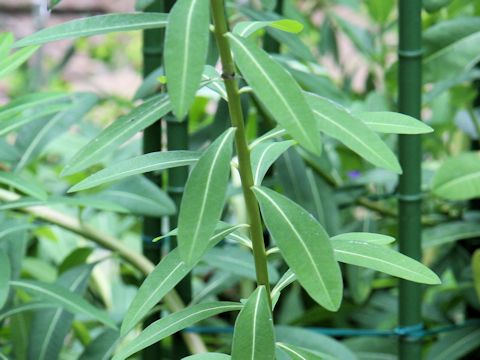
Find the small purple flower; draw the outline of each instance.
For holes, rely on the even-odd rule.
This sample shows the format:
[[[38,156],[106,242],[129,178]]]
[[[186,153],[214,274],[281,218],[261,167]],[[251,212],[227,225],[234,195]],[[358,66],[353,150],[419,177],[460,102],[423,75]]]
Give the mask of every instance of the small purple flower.
[[[361,172],[357,170],[352,170],[354,171],[349,171],[347,174],[348,177],[354,180],[359,178],[361,176]]]

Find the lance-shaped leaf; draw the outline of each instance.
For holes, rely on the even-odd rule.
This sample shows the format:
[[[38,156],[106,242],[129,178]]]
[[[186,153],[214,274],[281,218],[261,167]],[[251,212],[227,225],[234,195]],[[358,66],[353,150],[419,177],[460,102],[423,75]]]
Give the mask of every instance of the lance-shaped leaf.
[[[34,54],[38,48],[37,46],[31,46],[33,47],[28,47],[24,49],[19,50],[7,57],[0,60],[0,78],[1,78],[16,70],[18,68]]]
[[[47,198],[47,194],[45,190],[32,179],[28,180],[25,179],[16,174],[11,173],[7,172],[0,172],[0,183],[5,184],[14,188],[26,194],[41,200],[45,200]]]
[[[113,149],[127,140],[136,133],[144,129],[162,117],[170,111],[170,102],[167,96],[163,95],[158,95],[139,106],[126,115],[121,117],[104,130],[77,153],[69,162],[62,171],[62,176],[70,175],[80,171],[98,162],[104,156],[112,151]]]
[[[272,301],[274,307],[280,296],[281,291],[296,280],[296,276],[294,272],[290,269],[287,270],[287,271],[280,279],[276,284],[274,288],[272,289],[271,294]]]
[[[255,185],[260,185],[265,175],[272,164],[289,148],[294,144],[294,141],[290,141],[276,142],[273,141],[269,142],[263,142],[258,145],[254,147],[251,153],[252,165],[252,171]]]
[[[368,268],[408,280],[415,282],[429,284],[439,284],[441,281],[435,273],[419,262],[387,247],[377,244],[359,241],[332,241],[336,259],[341,262]]]
[[[272,316],[268,301],[268,295],[264,286],[259,286],[250,296],[237,318],[235,324],[232,348],[232,360],[271,360],[275,359],[275,337]]]
[[[194,167],[187,181],[180,209],[178,227],[178,245],[181,258],[187,263],[192,264],[201,257],[207,248],[208,242],[214,231],[220,218],[224,204],[229,175],[233,143],[234,128],[230,128],[209,146]]]
[[[44,109],[52,104],[65,103],[73,98],[72,94],[68,94],[56,92],[52,92],[50,93],[38,93],[25,95],[17,98],[4,106],[0,107],[0,122],[6,121],[16,116],[20,115],[26,111],[30,110],[35,113],[37,109]]]
[[[386,235],[374,233],[358,232],[353,232],[349,233],[345,233],[341,234],[331,237],[331,240],[336,241],[358,241],[376,244],[379,245],[384,245],[392,243],[395,241],[395,238]]]
[[[68,192],[73,192],[87,189],[134,175],[141,174],[154,171],[158,171],[175,167],[186,166],[194,164],[200,156],[200,153],[191,151],[171,151],[167,152],[155,152],[142,155],[121,161],[98,172],[86,178],[71,188]]]
[[[22,154],[16,163],[15,171],[19,171],[25,167],[39,156],[44,148],[51,142],[57,139],[63,133],[68,131],[72,125],[78,123],[80,119],[92,109],[98,103],[98,97],[92,93],[78,93],[72,100],[72,104],[64,110],[56,114],[51,118],[47,116],[44,121],[40,120],[24,126],[18,134],[15,143],[16,147]]]
[[[117,14],[112,14],[92,16],[63,23],[58,25],[41,30],[16,42],[13,47],[21,47],[31,45],[38,45],[54,41],[97,35],[115,32],[119,32],[166,27],[167,21],[167,14],[155,13],[119,13]]]
[[[304,93],[316,117],[317,129],[338,140],[362,157],[373,164],[386,169],[391,170],[397,173],[401,173],[401,169],[397,159],[391,150],[381,139],[378,135],[367,127],[363,122],[356,119],[348,112],[336,104],[322,97],[309,93]]]
[[[112,328],[116,328],[116,326],[112,319],[103,311],[95,307],[89,303],[80,296],[73,293],[58,285],[38,282],[34,281],[19,280],[17,281],[11,281],[10,285],[16,288],[21,289],[55,305],[59,306],[72,313],[86,315],[92,317],[97,320]]]
[[[229,360],[231,359],[230,355],[218,353],[205,353],[203,354],[198,354],[189,356],[182,359],[183,360]]]
[[[424,82],[431,82],[440,80],[460,74],[473,68],[480,58],[480,18],[476,17],[467,18],[463,17],[441,22],[429,28],[424,34],[425,43],[427,51],[423,58]],[[446,75],[444,69],[450,69]]]
[[[478,353],[478,349],[480,346],[480,328],[476,327],[471,327],[449,332],[440,337],[438,341],[432,345],[428,353],[427,360],[441,360],[462,359],[465,355]],[[476,348],[477,352],[474,352]]]
[[[269,27],[290,33],[298,33],[302,31],[304,26],[299,22],[295,20],[287,19],[279,19],[281,20],[267,21],[243,21],[236,24],[232,32],[237,35],[244,37],[248,37],[257,31],[266,27]]]
[[[304,209],[286,197],[264,187],[253,187],[254,191],[259,202],[266,225],[270,233],[276,242],[286,262],[296,275],[298,280],[302,286],[312,298],[327,309],[335,312],[340,305],[342,296],[342,279],[339,266],[334,257],[333,251],[327,234],[321,225]]]
[[[9,32],[2,32],[4,33],[0,33],[0,58],[3,59],[8,56],[10,49],[13,44],[15,39],[14,38],[13,34]]]
[[[480,196],[480,153],[476,152],[467,152],[455,157],[449,158],[443,163],[434,176],[432,184],[432,189],[434,194],[443,198],[451,200],[466,200]]]
[[[423,122],[404,114],[392,112],[361,112],[359,113],[353,113],[353,116],[363,121],[365,125],[375,132],[399,134],[424,134],[433,132],[432,128]]]
[[[314,353],[314,352],[304,348],[284,343],[278,342],[277,341],[276,346],[283,351],[288,354],[291,360],[331,360],[336,359],[329,355],[322,353]]]
[[[61,308],[55,309],[37,311],[33,314],[31,323],[29,345],[28,347],[30,359],[42,360],[57,359],[63,346],[64,340],[70,330],[74,315]],[[93,266],[91,264],[75,267],[60,275],[56,284],[65,288],[70,292],[81,295],[85,292]]]
[[[200,83],[208,51],[209,33],[209,2],[204,0],[180,0],[175,3],[168,17],[168,23],[165,36],[165,68],[168,84],[168,90],[172,103],[173,111],[178,119],[183,120],[193,102],[197,90]]]
[[[299,86],[290,74],[279,64],[272,59],[265,51],[260,48],[251,40],[242,38],[232,34],[228,34],[236,62],[244,77],[252,88],[255,94],[277,122],[296,140],[303,146],[314,153],[319,153],[321,150],[319,134],[315,131],[316,127],[313,115],[303,95]]]
[[[194,305],[167,316],[151,324],[134,339],[121,349],[113,358],[113,360],[121,360],[125,359],[139,351],[197,322],[224,312],[241,310],[242,306],[240,303],[230,302],[216,302],[212,303],[206,303]]]
[[[128,332],[147,315],[150,310],[193,269],[196,263],[189,265],[182,261],[179,255],[178,249],[174,249],[165,257],[161,261],[155,268],[151,274],[149,274],[139,289],[135,297],[129,307],[122,323],[121,330],[122,336]],[[223,224],[216,229],[215,234],[209,241],[208,247],[213,247],[226,236],[240,227],[239,225],[233,226],[227,224]],[[170,236],[176,235],[176,231],[169,232]]]
[[[0,249],[0,309],[3,307],[7,300],[9,293],[9,284],[11,273],[10,261],[8,255],[4,250]]]
[[[107,329],[90,342],[81,355],[78,360],[106,360],[111,359],[114,349],[119,339],[119,331],[111,329]]]
[[[7,310],[0,312],[0,322],[7,318],[11,316],[25,312],[38,310],[42,310],[52,308],[58,307],[58,305],[46,302],[38,302],[34,302],[22,303],[8,308]]]

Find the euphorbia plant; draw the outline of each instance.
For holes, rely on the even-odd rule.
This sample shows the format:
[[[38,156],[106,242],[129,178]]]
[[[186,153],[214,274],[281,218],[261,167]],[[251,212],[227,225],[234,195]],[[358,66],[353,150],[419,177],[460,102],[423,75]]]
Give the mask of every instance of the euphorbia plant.
[[[143,283],[129,307],[121,326],[121,337],[125,337],[206,255],[223,247],[218,243],[225,238],[239,240],[238,245],[253,254],[257,287],[245,302],[216,302],[195,304],[185,308],[170,306],[171,313],[144,329],[138,337],[121,346],[113,359],[124,359],[148,346],[197,322],[224,312],[239,311],[235,325],[231,355],[232,359],[274,359],[276,348],[292,356],[302,354],[308,358],[323,357],[309,350],[284,343],[276,343],[272,312],[284,288],[296,280],[320,306],[335,312],[341,305],[343,285],[340,262],[366,267],[409,280],[434,285],[440,281],[435,274],[418,262],[402,255],[388,247],[394,239],[380,234],[348,233],[330,237],[321,223],[306,210],[279,192],[261,185],[263,178],[276,159],[294,145],[316,157],[322,153],[322,134],[335,138],[374,165],[399,173],[401,169],[393,153],[376,132],[422,133],[432,131],[429,127],[409,117],[389,112],[351,113],[341,106],[315,94],[304,92],[285,68],[262,49],[254,36],[259,29],[270,26],[288,32],[298,32],[302,27],[292,20],[241,22],[229,31],[224,0],[178,0],[168,17],[162,14],[125,14],[94,17],[42,31],[23,40],[17,46],[42,43],[62,38],[96,34],[112,31],[166,26],[165,69],[168,92],[152,96],[126,116],[119,119],[78,152],[63,171],[64,175],[73,174],[90,166],[111,149],[171,111],[182,122],[191,107],[199,87],[207,85],[227,100],[231,126],[201,153],[190,151],[177,151],[153,153],[122,161],[92,175],[73,187],[70,192],[84,190],[132,175],[179,166],[194,165],[187,182],[180,209],[178,229],[171,231],[168,236],[177,236],[178,246],[161,261]],[[249,144],[245,129],[245,118],[240,100],[242,92],[251,92],[263,109],[279,126]],[[231,163],[235,164],[233,171],[238,171],[248,220],[246,224],[228,224],[221,221],[226,201]],[[205,68],[211,26],[219,54],[221,73],[213,73],[211,68]],[[272,276],[272,267],[266,255],[278,252],[289,269],[278,281]],[[264,226],[270,235],[273,244],[267,250],[264,239]],[[194,358],[230,358],[222,354],[199,355]],[[239,89],[241,78],[247,85]],[[232,161],[234,146],[237,159]],[[192,351],[199,350],[191,342]]]

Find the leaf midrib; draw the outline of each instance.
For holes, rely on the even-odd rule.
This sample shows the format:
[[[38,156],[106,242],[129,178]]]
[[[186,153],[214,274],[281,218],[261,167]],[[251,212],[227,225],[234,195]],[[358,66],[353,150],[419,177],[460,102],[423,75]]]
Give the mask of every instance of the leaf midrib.
[[[270,203],[276,208],[278,212],[285,220],[285,221],[293,231],[295,235],[304,249],[306,253],[308,258],[313,266],[313,267],[326,296],[329,300],[331,306],[335,308],[333,301],[330,297],[329,293],[323,278],[320,273],[313,258],[307,248],[301,237],[298,233],[289,219],[283,212],[281,208],[262,190],[258,188],[256,188],[259,192],[263,194]]]
[[[310,137],[303,126],[301,122],[298,118],[293,110],[289,105],[289,103],[275,85],[270,78],[261,65],[251,54],[248,50],[234,35],[228,36],[235,41],[243,50],[244,52],[251,61],[258,69],[261,73],[266,81],[274,91],[280,99],[284,106],[287,110],[292,118],[295,122],[305,138],[310,144],[314,149],[316,144],[312,144]]]

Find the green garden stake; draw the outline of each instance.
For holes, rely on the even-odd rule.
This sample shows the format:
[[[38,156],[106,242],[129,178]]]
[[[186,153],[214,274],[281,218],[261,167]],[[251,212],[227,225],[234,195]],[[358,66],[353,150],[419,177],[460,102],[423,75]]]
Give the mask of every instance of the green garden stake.
[[[143,76],[145,77],[162,65],[164,29],[152,29],[143,31]],[[151,240],[159,235],[161,231],[161,218],[144,217],[143,221],[142,238],[144,255],[155,264],[160,261],[160,252],[159,243],[153,243]],[[161,124],[160,120],[145,129],[143,137],[143,153],[147,153],[160,151],[162,146],[161,142],[162,136]],[[145,349],[142,353],[142,359],[147,360],[158,359],[161,352],[160,344],[155,344]],[[144,10],[147,12],[164,12],[164,5],[162,0],[157,0]],[[161,188],[163,184],[162,175],[151,173],[146,176]],[[144,321],[144,327],[157,320],[160,314],[154,314]]]
[[[421,137],[417,135],[401,135],[399,141],[399,159],[404,173],[400,176],[399,191],[399,243],[400,251],[411,258],[420,260],[421,256]],[[399,0],[399,71],[398,75],[399,91],[399,112],[420,119],[421,111],[422,46],[421,33],[421,20],[422,0]],[[422,287],[418,284],[400,279],[399,292],[399,328],[406,330],[415,327],[419,328],[422,322],[421,311]],[[407,335],[399,337],[399,359],[406,360],[415,360],[421,358],[421,339],[411,337]]]

